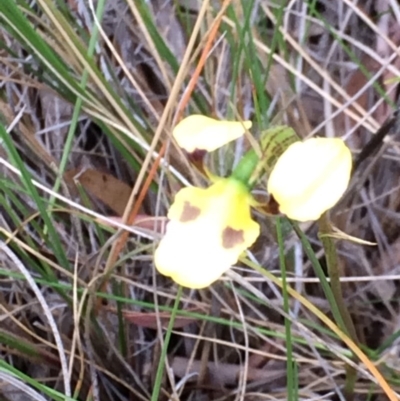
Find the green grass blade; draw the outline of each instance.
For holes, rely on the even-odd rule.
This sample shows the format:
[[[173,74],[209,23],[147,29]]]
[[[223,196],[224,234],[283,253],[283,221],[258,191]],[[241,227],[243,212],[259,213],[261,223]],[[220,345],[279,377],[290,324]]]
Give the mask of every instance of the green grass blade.
[[[289,297],[287,289],[286,260],[285,262],[285,247],[280,216],[276,220],[276,226],[277,238],[279,249],[279,262],[282,279],[283,307],[286,315],[284,319],[285,321],[286,349],[287,361],[286,365],[287,373],[287,387],[288,401],[295,401],[295,386],[297,380],[294,375],[293,343],[292,337],[290,316]]]
[[[37,190],[33,184],[32,179],[13,142],[11,137],[1,123],[0,126],[0,136],[2,139],[12,162],[18,169],[21,174],[21,180],[23,184],[35,203],[47,229],[49,235],[42,239],[44,239],[48,247],[54,251],[54,254],[61,266],[67,270],[70,270],[69,262],[64,251],[64,248],[60,241],[59,237],[45,206]],[[46,273],[55,281],[55,275],[50,269]]]
[[[331,310],[335,320],[340,327],[345,329],[345,325],[333,294],[322,267],[317,258],[313,250],[309,241],[296,222],[290,221],[293,228],[299,238],[316,274],[320,281],[320,283],[327,299],[331,308]]]
[[[178,309],[180,300],[183,292],[183,288],[179,285],[174,304],[164,340],[158,365],[151,399],[151,401],[159,401],[159,395],[162,383],[165,361],[167,356],[167,352],[172,332],[174,325],[175,318],[177,314]]]

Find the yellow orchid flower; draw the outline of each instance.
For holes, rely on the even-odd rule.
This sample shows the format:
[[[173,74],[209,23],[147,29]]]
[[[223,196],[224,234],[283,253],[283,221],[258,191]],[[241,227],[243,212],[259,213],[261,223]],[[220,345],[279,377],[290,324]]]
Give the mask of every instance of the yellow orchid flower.
[[[250,207],[252,198],[247,187],[241,182],[231,177],[218,179],[215,183],[206,189],[191,187],[183,188],[176,194],[174,202],[168,213],[169,221],[166,228],[166,233],[155,252],[154,259],[157,270],[162,274],[170,277],[177,283],[183,286],[195,289],[207,287],[214,282],[235,263],[243,252],[254,243],[260,232],[260,226],[251,218]]]
[[[268,191],[278,203],[280,212],[297,221],[305,221],[316,220],[326,211],[334,206],[339,200],[347,189],[351,175],[352,161],[351,151],[340,138],[312,138],[301,142],[296,142],[290,145],[278,159],[268,179]]]
[[[230,142],[239,138],[244,134],[246,130],[250,129],[252,125],[252,121],[243,121],[243,123],[234,121],[226,121],[218,120],[202,115],[190,115],[179,122],[173,130],[173,136],[180,147],[190,153],[196,150],[202,150],[210,152],[215,150]]]

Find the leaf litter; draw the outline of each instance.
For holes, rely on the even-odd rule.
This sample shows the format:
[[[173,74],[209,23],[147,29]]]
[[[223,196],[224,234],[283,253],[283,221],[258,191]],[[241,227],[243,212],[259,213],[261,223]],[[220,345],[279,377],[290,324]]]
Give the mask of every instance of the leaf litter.
[[[160,333],[167,324],[176,291],[169,280],[154,276],[152,262],[153,242],[132,234],[102,292],[102,307],[91,317],[95,291],[100,290],[110,244],[119,237],[113,227],[100,224],[102,215],[117,220],[123,216],[146,153],[117,128],[121,126],[150,143],[176,77],[174,61],[179,65],[183,60],[193,24],[202,7],[199,1],[154,1],[145,8],[131,1],[107,2],[102,25],[112,47],[100,36],[93,61],[110,88],[90,75],[87,90],[93,99],[84,105],[72,143],[64,181],[79,180],[90,200],[63,184],[60,194],[99,213],[96,220],[59,201],[51,213],[71,269],[61,267],[48,241],[34,201],[19,179],[2,163],[1,230],[21,242],[9,241],[38,284],[60,331],[70,366],[70,382],[78,401],[91,395],[98,400],[150,399],[159,350]],[[397,52],[400,36],[398,3],[390,0],[355,2],[344,0],[308,2],[295,1],[285,6],[280,23],[278,10],[270,1],[253,2],[251,30],[256,57],[269,76],[265,77],[263,90],[270,100],[267,117],[275,123],[290,124],[302,138],[311,135],[344,137],[356,156],[393,111],[398,99],[399,58]],[[238,269],[244,282],[265,294],[270,304],[254,299],[226,279],[207,291],[184,293],[180,309],[189,313],[177,319],[168,353],[170,372],[163,381],[163,399],[238,400],[286,399],[285,344],[281,295],[274,286],[243,267]],[[364,347],[375,353],[382,371],[389,369],[393,379],[398,377],[399,283],[399,186],[398,128],[386,136],[382,149],[364,161],[353,191],[331,215],[340,232],[378,245],[372,247],[338,240],[343,277],[355,279],[342,285],[344,294]],[[31,177],[51,190],[73,115],[73,99],[64,81],[49,75],[34,53],[9,28],[0,9],[0,35],[1,117]],[[4,361],[51,389],[63,391],[56,343],[34,295],[9,258],[3,256],[0,334]],[[235,58],[245,16],[244,3],[232,1],[237,22],[227,13],[196,89],[197,100],[191,100],[188,110],[197,112],[205,107],[210,116],[226,117],[231,109],[235,59],[240,71],[235,83],[235,108],[244,119],[254,117],[253,84],[244,55]],[[293,318],[294,356],[297,366],[299,399],[336,399],[344,380],[344,362],[326,349],[341,346],[304,307],[291,300],[291,308],[298,310]],[[137,223],[156,241],[161,235],[164,215],[180,185],[168,169],[161,169],[154,178],[154,187],[146,194]],[[84,70],[75,48],[59,39],[59,27],[41,0],[35,8],[24,14],[37,22],[40,35],[69,66],[69,78],[78,83]],[[306,259],[298,252],[297,239],[289,235],[286,242],[291,283],[329,315],[327,303]],[[94,23],[89,1],[69,0],[63,13],[86,47]],[[254,248],[253,256],[271,271],[279,270],[272,221],[263,221],[264,236]],[[52,398],[51,393],[32,385],[31,392],[5,374],[0,391],[6,400]],[[188,166],[183,154],[171,144],[166,156],[169,164],[177,167],[184,176],[202,181]],[[355,398],[361,400],[373,393],[375,401],[385,399],[377,387],[372,387],[360,365]],[[244,152],[241,144],[211,162],[228,172],[231,155]],[[208,32],[219,6],[211,1],[202,22],[202,35]],[[314,225],[303,225],[319,257],[323,257]],[[296,325],[296,319],[305,320],[314,327],[318,342]],[[48,258],[59,265],[54,278],[44,274]],[[274,34],[279,28],[283,39],[271,50]],[[186,83],[196,64],[195,56],[187,67]],[[0,150],[1,160],[10,161],[10,154]],[[146,23],[149,15],[159,36]],[[118,101],[112,101],[108,91],[114,90]],[[39,193],[47,206],[48,194]],[[201,49],[202,37],[195,44]],[[163,138],[168,139],[167,126]]]

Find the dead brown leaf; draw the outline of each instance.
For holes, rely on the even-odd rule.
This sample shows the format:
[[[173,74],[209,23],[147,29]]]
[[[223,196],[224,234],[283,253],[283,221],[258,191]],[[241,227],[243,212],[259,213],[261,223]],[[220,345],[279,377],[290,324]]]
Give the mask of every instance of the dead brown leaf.
[[[83,187],[86,190],[92,195],[100,200],[114,211],[120,216],[122,216],[130,196],[131,192],[131,187],[110,174],[89,168],[83,171],[80,169],[73,169],[68,171],[65,175],[66,180],[73,180],[79,182]]]

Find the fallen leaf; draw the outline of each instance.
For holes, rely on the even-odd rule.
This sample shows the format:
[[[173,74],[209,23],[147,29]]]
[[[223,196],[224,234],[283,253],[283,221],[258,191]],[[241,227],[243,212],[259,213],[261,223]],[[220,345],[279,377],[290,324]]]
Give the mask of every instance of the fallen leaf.
[[[85,190],[100,200],[114,211],[120,216],[122,216],[129,199],[132,190],[130,186],[111,175],[94,169],[88,169],[84,170],[78,169],[73,169],[66,172],[66,179],[72,179],[80,183]]]

